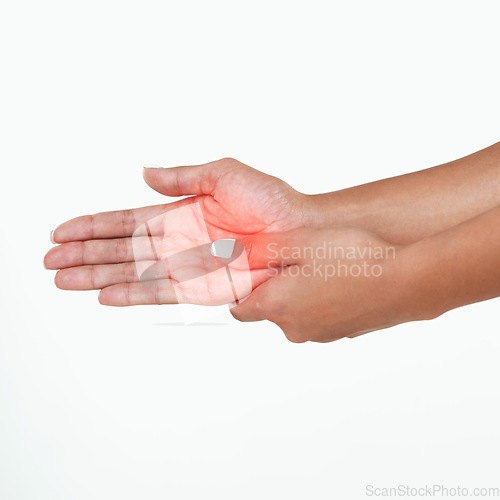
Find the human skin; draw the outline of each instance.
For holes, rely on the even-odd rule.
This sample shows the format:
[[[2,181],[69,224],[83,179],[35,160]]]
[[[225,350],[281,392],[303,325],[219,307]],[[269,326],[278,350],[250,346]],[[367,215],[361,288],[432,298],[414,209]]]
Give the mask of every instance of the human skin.
[[[267,319],[280,326],[287,338],[294,342],[329,342],[345,337],[352,337],[407,322],[433,319],[454,308],[500,296],[500,206],[470,220],[437,234],[406,245],[392,245],[374,234],[357,228],[347,229],[301,229],[289,232],[248,237],[243,240],[252,268],[280,264],[277,275],[257,287],[247,299],[230,311],[239,321],[257,321]],[[337,248],[355,247],[359,255],[367,255],[367,248],[389,249],[384,258],[371,258],[322,259],[309,256],[296,258],[290,257],[291,248],[319,248],[325,240]],[[343,272],[325,279],[325,273],[312,273],[314,259],[320,263],[351,266],[358,265],[355,276]],[[286,248],[285,259],[276,262],[275,247]],[[367,263],[370,270],[357,275],[362,265]]]
[[[209,305],[216,305],[234,300],[233,295],[225,301],[217,278],[226,277],[225,271],[217,275],[206,275],[195,281],[166,286],[165,277],[175,281],[176,276],[159,277],[162,281],[159,286],[144,286],[137,274],[137,257],[134,253],[133,236],[137,228],[146,222],[160,218],[170,219],[170,214],[196,204],[201,210],[201,218],[192,213],[188,220],[179,220],[174,227],[175,236],[191,241],[191,247],[206,243],[200,235],[200,227],[204,225],[210,239],[239,238],[247,235],[288,230],[303,226],[303,205],[306,197],[281,180],[258,171],[235,160],[228,158],[204,165],[144,170],[144,179],[154,189],[167,196],[191,196],[182,200],[171,203],[135,209],[78,217],[58,226],[51,236],[53,242],[62,244],[48,251],[44,261],[45,268],[59,270],[55,277],[56,286],[68,290],[83,290],[102,289],[98,300],[105,305],[120,306],[185,302]],[[252,282],[255,287],[265,278],[265,270],[252,272]],[[138,259],[149,260],[154,259],[154,254],[145,252]],[[173,238],[170,228],[165,234],[153,235],[157,238]],[[184,249],[181,242],[179,251]]]
[[[414,242],[452,227],[500,205],[500,142],[460,159],[435,167],[408,174],[342,190],[308,197],[306,215],[306,226],[321,228],[328,226],[352,226],[368,230],[395,244],[405,244]]]
[[[163,169],[146,169],[144,176],[147,184],[166,196],[190,196],[182,200],[168,204],[80,217],[60,225],[52,235],[53,241],[62,244],[49,251],[44,260],[45,267],[59,270],[54,281],[59,288],[71,290],[101,289],[99,299],[102,304],[115,306],[178,302],[179,295],[144,286],[137,277],[132,246],[132,233],[142,223],[177,208],[196,203],[202,207],[204,221],[211,239],[232,238],[243,240],[249,237],[309,228],[318,230],[330,227],[354,227],[363,234],[376,234],[381,241],[398,249],[398,255],[413,256],[418,261],[419,253],[408,251],[415,245],[492,209],[500,204],[500,143],[460,160],[434,168],[341,191],[319,195],[303,195],[280,180],[257,171],[232,159],[221,160],[204,165]],[[273,282],[279,282],[282,277],[275,277],[267,283],[262,284],[268,277],[256,269],[251,269],[257,277],[252,280],[256,289],[240,307],[250,308],[253,298]],[[180,295],[183,302],[211,303],[205,299],[201,302],[196,294],[190,290]],[[406,258],[398,261],[402,267],[411,266]],[[191,228],[187,225],[178,229],[189,234]],[[201,290],[214,290],[208,281]],[[373,322],[372,330],[386,326]],[[395,275],[386,270],[384,280]],[[340,334],[341,328],[336,326],[334,338]],[[242,309],[233,310],[237,318]],[[345,234],[353,234],[349,228]]]

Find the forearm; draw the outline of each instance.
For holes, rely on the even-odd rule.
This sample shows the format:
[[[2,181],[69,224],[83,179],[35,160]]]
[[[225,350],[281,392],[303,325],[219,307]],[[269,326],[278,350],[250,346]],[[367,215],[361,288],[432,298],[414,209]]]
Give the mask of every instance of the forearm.
[[[426,238],[403,249],[397,262],[398,268],[393,271],[398,274],[400,282],[407,283],[407,296],[408,312],[412,319],[431,319],[455,308],[500,296],[500,206],[475,218],[434,236]]]
[[[371,231],[393,243],[400,244],[408,244],[437,233],[461,223],[500,205],[500,142],[483,150],[458,160],[432,168],[331,193],[308,196],[305,210],[308,227],[343,226],[354,226]]]

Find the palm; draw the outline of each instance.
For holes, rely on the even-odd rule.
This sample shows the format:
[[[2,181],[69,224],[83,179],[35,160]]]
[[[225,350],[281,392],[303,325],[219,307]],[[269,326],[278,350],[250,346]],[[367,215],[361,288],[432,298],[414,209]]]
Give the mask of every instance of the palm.
[[[131,238],[136,274],[143,287],[151,287],[145,292],[153,292],[155,302],[170,301],[208,305],[218,305],[237,301],[248,295],[252,289],[252,284],[260,284],[267,276],[267,270],[250,270],[245,252],[238,253],[234,252],[235,259],[230,262],[232,266],[231,271],[226,266],[226,260],[217,258],[210,252],[213,240],[234,238],[235,232],[223,230],[206,222],[204,204],[208,198],[194,196],[188,204],[172,204],[155,217],[149,219],[138,226]]]
[[[207,224],[215,237],[224,237],[253,234],[261,232],[273,232],[293,229],[299,225],[299,208],[296,202],[298,195],[291,187],[279,179],[268,176],[252,169],[237,168],[222,175],[219,179],[213,194],[202,196],[200,200],[203,208],[203,215]]]

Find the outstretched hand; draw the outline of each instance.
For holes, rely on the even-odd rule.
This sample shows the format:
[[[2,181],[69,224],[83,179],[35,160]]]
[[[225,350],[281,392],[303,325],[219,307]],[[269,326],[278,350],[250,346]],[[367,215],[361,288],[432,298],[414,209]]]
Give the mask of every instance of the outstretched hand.
[[[45,255],[44,264],[49,269],[59,269],[54,281],[60,289],[75,290],[101,289],[99,299],[102,304],[118,306],[185,302],[213,305],[227,303],[246,295],[256,286],[268,278],[268,270],[246,269],[240,258],[240,271],[233,271],[233,285],[224,269],[204,274],[201,268],[199,277],[186,281],[178,278],[183,275],[182,267],[171,269],[146,283],[141,282],[140,269],[153,265],[157,259],[220,239],[230,238],[235,239],[254,234],[290,230],[304,225],[303,210],[306,198],[281,180],[265,174],[232,159],[223,159],[205,165],[147,169],[143,170],[145,181],[155,190],[167,196],[189,196],[173,203],[79,217],[62,224],[52,233],[53,242],[60,244]],[[184,264],[203,268],[205,256],[201,256]],[[154,234],[145,232],[146,222],[153,228]]]

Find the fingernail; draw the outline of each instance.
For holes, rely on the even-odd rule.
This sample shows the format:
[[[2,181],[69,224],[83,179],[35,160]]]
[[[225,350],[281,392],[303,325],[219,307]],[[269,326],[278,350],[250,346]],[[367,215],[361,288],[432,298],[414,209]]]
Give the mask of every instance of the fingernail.
[[[143,169],[159,169],[164,168],[160,166],[155,164],[147,164],[143,166]]]
[[[54,244],[56,244],[56,241],[54,239],[54,234],[55,230],[52,230],[50,234],[50,241]]]

